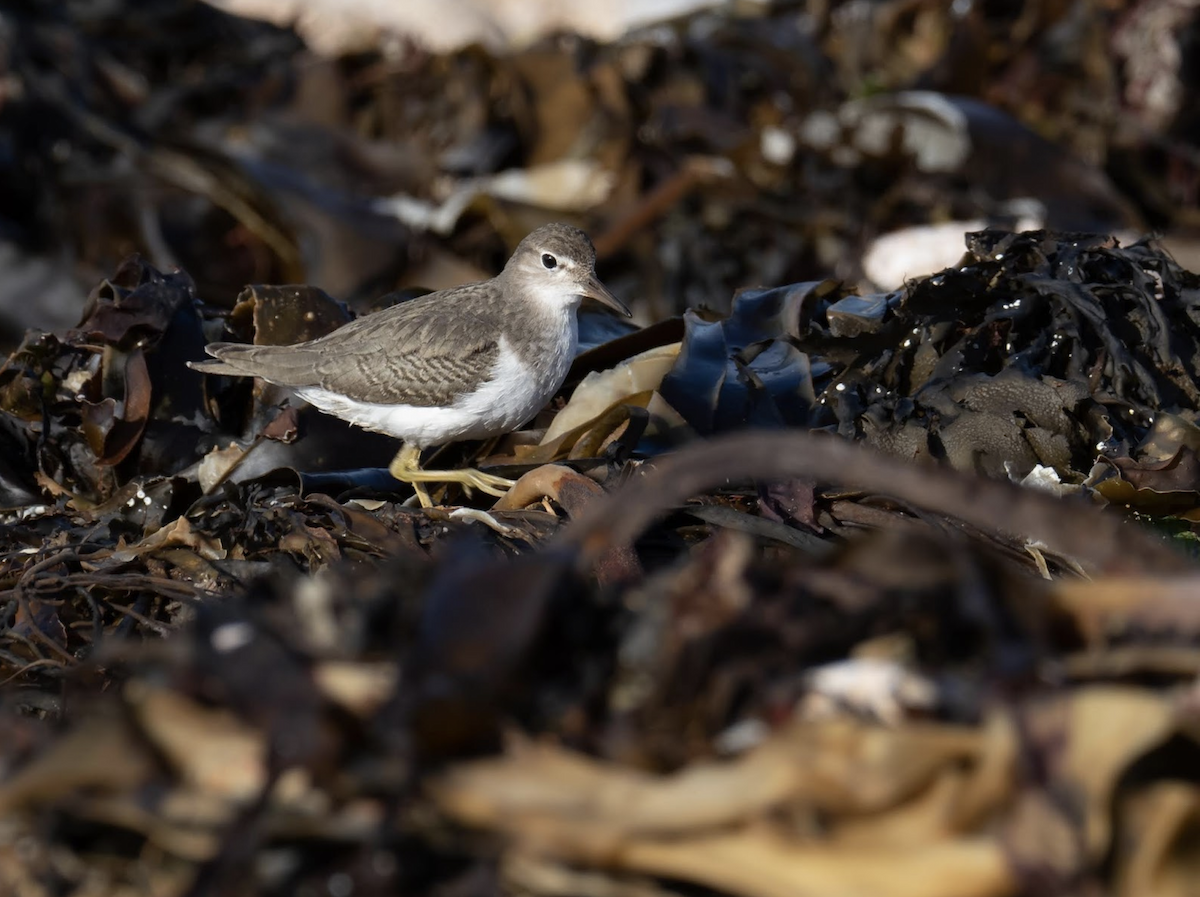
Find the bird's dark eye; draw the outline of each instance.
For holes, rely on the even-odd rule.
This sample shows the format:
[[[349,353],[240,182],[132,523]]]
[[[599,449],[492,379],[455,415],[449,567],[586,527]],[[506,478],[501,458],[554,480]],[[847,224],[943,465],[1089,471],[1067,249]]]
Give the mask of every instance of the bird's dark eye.
[[[557,259],[552,254],[544,253],[541,258],[543,266],[547,269],[554,269],[557,265]]]

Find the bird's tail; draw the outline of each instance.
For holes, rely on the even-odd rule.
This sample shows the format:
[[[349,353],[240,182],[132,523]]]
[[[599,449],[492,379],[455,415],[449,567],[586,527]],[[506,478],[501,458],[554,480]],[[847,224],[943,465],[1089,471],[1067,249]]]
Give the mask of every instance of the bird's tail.
[[[255,349],[260,347],[237,343],[218,342],[206,346],[206,352],[210,355],[214,356],[213,360],[195,361],[188,361],[187,365],[191,368],[205,373],[229,376],[255,376],[255,371],[249,369],[244,365],[252,358]]]

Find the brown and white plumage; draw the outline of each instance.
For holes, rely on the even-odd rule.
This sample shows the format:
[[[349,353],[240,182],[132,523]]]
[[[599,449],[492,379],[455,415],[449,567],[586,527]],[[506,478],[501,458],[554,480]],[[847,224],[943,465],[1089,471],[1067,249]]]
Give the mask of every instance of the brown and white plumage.
[[[535,230],[520,243],[502,272],[491,280],[441,291],[362,317],[321,338],[293,346],[254,346],[216,342],[205,349],[217,360],[191,364],[200,371],[235,376],[255,376],[291,390],[320,409],[365,428],[387,433],[419,448],[465,438],[483,438],[515,429],[535,415],[561,386],[578,346],[576,310],[583,298],[593,298],[628,315],[628,310],[596,279],[594,247],[582,230],[554,223]]]

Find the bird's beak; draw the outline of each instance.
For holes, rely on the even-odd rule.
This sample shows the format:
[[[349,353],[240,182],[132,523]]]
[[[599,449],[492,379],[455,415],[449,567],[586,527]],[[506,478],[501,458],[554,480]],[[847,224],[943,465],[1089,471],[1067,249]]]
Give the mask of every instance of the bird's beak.
[[[594,274],[589,277],[580,290],[582,296],[595,300],[627,317],[631,317],[631,311],[602,284]]]

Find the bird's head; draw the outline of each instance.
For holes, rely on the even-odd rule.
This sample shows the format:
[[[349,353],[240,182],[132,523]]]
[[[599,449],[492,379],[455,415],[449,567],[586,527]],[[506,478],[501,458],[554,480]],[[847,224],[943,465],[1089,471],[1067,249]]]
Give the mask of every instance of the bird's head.
[[[584,232],[572,226],[557,223],[539,227],[520,242],[506,266],[504,274],[511,282],[516,280],[527,294],[550,306],[574,308],[585,298],[593,299],[627,316],[632,312],[601,283],[595,272],[596,253],[592,242]]]

